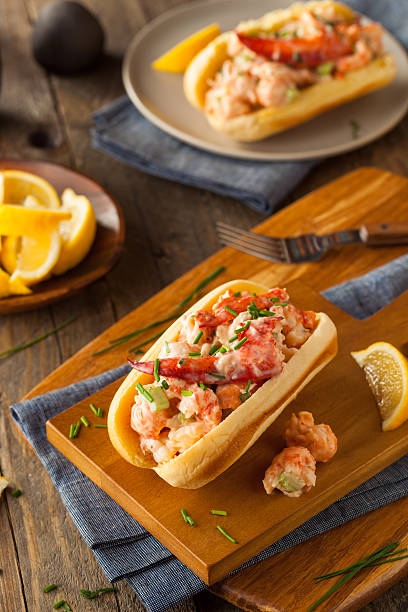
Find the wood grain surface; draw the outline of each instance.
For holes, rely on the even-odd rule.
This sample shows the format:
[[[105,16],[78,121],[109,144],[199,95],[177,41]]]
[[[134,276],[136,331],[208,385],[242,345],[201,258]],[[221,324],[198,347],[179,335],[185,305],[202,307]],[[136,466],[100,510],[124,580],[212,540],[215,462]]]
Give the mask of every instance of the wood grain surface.
[[[327,313],[337,326],[339,350],[337,356],[310,382],[250,449],[229,469],[206,486],[196,490],[188,490],[171,487],[151,470],[136,468],[125,461],[114,449],[107,434],[84,426],[77,438],[69,439],[70,423],[77,423],[84,414],[92,424],[95,420],[89,409],[90,402],[102,408],[105,414],[118,387],[117,381],[47,421],[47,437],[57,449],[107,493],[203,580],[208,584],[218,581],[255,555],[373,476],[408,452],[408,422],[392,432],[383,433],[375,401],[361,371],[350,356],[350,351],[365,347],[381,338],[401,348],[401,329],[405,324],[408,307],[408,291],[366,321],[358,321],[332,305],[299,280],[286,285],[292,302],[300,308]],[[329,423],[339,439],[339,448],[334,461],[317,467],[317,485],[308,493],[295,501],[278,493],[266,498],[262,483],[265,470],[275,455],[282,450],[282,433],[289,414],[302,410],[312,411],[317,423]],[[235,545],[214,533],[216,522],[208,516],[210,507],[228,509],[228,518],[220,522],[239,542]],[[303,577],[305,584],[319,574],[322,564],[330,565],[332,551],[330,547],[327,552],[314,560]],[[199,526],[199,536],[194,537],[180,515],[179,509],[186,507]],[[240,277],[250,280],[253,273],[259,277],[256,263],[249,269],[242,269]],[[262,273],[262,284],[269,287],[274,276],[272,267]],[[302,610],[314,602],[302,596]],[[87,359],[81,362],[86,376]],[[315,598],[313,588],[309,594]],[[69,368],[64,373],[69,378]]]
[[[108,189],[124,209],[127,230],[126,247],[120,261],[107,277],[67,301],[30,313],[2,316],[0,320],[0,347],[7,348],[48,330],[75,314],[81,315],[75,324],[26,351],[0,362],[0,470],[24,491],[18,500],[8,495],[0,505],[0,568],[0,600],[6,612],[48,610],[51,598],[42,593],[43,586],[53,581],[60,585],[55,598],[64,596],[76,612],[85,612],[96,607],[79,596],[79,588],[109,586],[92,554],[76,530],[38,459],[20,438],[9,417],[9,405],[22,397],[73,354],[120,318],[219,249],[213,225],[220,219],[247,229],[260,222],[261,216],[235,200],[146,175],[92,149],[90,141],[91,113],[123,92],[120,71],[122,56],[130,40],[143,24],[183,0],[83,0],[100,18],[107,34],[106,55],[95,69],[75,77],[58,78],[47,75],[31,58],[30,43],[32,24],[45,0],[15,0],[1,3],[0,34],[3,74],[0,102],[0,153],[2,157],[33,158],[63,163],[89,175]],[[282,206],[348,171],[361,166],[376,166],[407,176],[408,117],[381,140],[358,151],[324,161],[282,202]],[[268,578],[267,585],[255,582],[255,569],[247,570],[247,584],[252,586],[252,600],[241,601],[242,582],[236,576],[216,587],[218,593],[249,609],[266,605],[271,592],[275,594],[280,575],[292,553],[288,552],[264,563],[262,570]],[[379,250],[369,262],[344,260],[344,254],[332,253],[337,261],[315,286],[319,290],[341,279],[349,278],[383,262],[384,252]],[[404,579],[362,610],[366,612],[403,612],[408,606],[408,578]],[[98,610],[125,612],[143,609],[136,596],[126,584],[121,584],[117,594],[97,601]],[[208,592],[176,608],[178,612],[235,612],[237,608]],[[343,552],[364,542],[372,517],[358,520],[358,530],[351,536],[346,527],[336,530],[341,546],[332,560],[340,565]],[[385,539],[393,534],[393,521],[401,525],[408,515],[407,504],[402,501],[392,504],[392,518],[388,507],[376,512],[376,519],[387,525],[381,536]],[[383,589],[383,575],[380,571],[378,581],[357,589],[359,608],[371,597]],[[302,545],[302,566],[316,554],[315,542]],[[295,592],[309,587],[297,582],[295,571],[287,578],[293,581],[293,610],[297,610]],[[195,283],[193,276],[188,274],[177,286],[180,294]],[[397,567],[391,565],[387,572],[390,585],[403,576]],[[107,356],[94,370],[109,368],[115,359]],[[321,539],[319,546],[323,550],[333,538],[331,533]],[[291,225],[298,231],[310,222],[301,219]],[[38,134],[46,137],[47,147],[38,147]],[[349,592],[347,588],[342,594],[346,605]],[[82,375],[78,369],[74,374],[77,379]],[[367,540],[368,547],[376,543]]]
[[[31,294],[22,296],[11,296],[0,300],[0,315],[26,311],[41,307],[69,297],[105,275],[116,262],[122,250],[125,232],[123,213],[115,200],[99,185],[89,178],[64,166],[36,160],[25,161],[0,159],[0,170],[13,169],[38,175],[51,183],[60,196],[66,187],[73,189],[77,194],[85,196],[89,199],[94,211],[97,225],[95,239],[88,254],[83,261],[63,275],[55,276],[34,286]]]

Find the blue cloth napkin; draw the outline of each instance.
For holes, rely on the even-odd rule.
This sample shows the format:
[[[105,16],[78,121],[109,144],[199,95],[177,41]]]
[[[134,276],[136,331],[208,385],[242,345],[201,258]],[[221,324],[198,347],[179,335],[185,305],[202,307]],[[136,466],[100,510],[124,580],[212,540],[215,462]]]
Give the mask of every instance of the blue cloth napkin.
[[[12,417],[34,449],[51,477],[68,511],[81,534],[91,549],[109,580],[114,581],[124,578],[151,612],[161,612],[204,589],[206,585],[119,506],[75,467],[47,441],[45,427],[47,420],[127,373],[130,367],[123,366],[98,376],[14,405],[11,409]],[[260,553],[241,567],[255,563],[391,502],[408,495],[408,455],[401,459]],[[326,298],[350,314],[360,319],[372,314],[408,289],[408,254],[361,277],[329,289],[323,293]]]
[[[93,146],[147,173],[201,188],[238,199],[261,213],[271,213],[319,161],[315,160],[300,162],[276,162],[248,161],[211,154],[190,146],[170,136],[146,120],[133,105],[127,97],[123,96],[104,107],[93,115],[95,126],[92,132]],[[408,48],[408,2],[391,0],[349,0],[348,4],[374,20],[379,21]]]

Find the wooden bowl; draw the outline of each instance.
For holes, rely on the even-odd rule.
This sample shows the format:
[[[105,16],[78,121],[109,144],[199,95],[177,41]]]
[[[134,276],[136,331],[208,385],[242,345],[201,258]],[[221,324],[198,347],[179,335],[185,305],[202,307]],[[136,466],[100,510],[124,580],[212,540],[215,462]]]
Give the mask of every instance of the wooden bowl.
[[[32,310],[68,297],[105,275],[112,267],[120,255],[123,245],[125,232],[123,214],[117,202],[97,183],[88,177],[64,166],[48,162],[29,160],[20,160],[0,159],[0,170],[11,169],[17,169],[39,175],[51,183],[60,195],[66,187],[70,187],[77,193],[86,196],[90,201],[95,212],[97,223],[97,228],[95,240],[87,257],[77,266],[63,275],[53,277],[32,287],[33,293],[25,296],[11,296],[0,300],[0,314],[5,314]]]

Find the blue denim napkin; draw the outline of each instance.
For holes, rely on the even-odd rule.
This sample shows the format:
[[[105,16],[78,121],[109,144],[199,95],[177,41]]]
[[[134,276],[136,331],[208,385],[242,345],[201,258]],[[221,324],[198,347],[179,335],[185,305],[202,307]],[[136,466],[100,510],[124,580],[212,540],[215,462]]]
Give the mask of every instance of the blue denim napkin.
[[[95,126],[92,132],[93,146],[147,173],[235,198],[262,213],[270,213],[276,209],[279,202],[284,199],[318,162],[317,160],[298,162],[276,162],[248,161],[211,154],[187,145],[165,133],[146,120],[133,105],[127,97],[123,96],[104,107],[93,115]],[[348,4],[357,10],[380,22],[400,40],[408,48],[408,2],[392,0],[349,0]]]
[[[12,417],[34,449],[51,477],[66,507],[82,536],[90,547],[109,580],[114,581],[124,578],[151,612],[161,612],[204,589],[206,585],[109,497],[75,467],[47,441],[45,427],[47,420],[127,373],[130,367],[123,366],[98,376],[14,405],[11,409]],[[391,502],[408,495],[408,455],[401,459],[263,551],[239,569],[264,559]],[[369,316],[408,289],[408,254],[361,277],[329,289],[323,293],[326,298],[350,314],[360,319]]]

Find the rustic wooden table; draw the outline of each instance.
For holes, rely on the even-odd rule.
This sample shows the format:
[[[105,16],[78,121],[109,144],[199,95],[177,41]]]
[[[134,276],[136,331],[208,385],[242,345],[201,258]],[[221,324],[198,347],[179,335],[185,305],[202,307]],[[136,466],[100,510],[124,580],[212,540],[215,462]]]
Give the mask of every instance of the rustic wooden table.
[[[2,4],[3,14],[0,20],[0,36],[3,64],[3,81],[0,102],[0,156],[5,157],[46,159],[73,167],[97,180],[115,196],[124,209],[127,227],[126,245],[121,260],[109,275],[72,299],[38,311],[0,317],[0,347],[12,346],[49,329],[75,313],[81,315],[74,324],[32,348],[0,362],[0,471],[15,482],[24,493],[18,500],[9,497],[0,504],[0,607],[3,612],[43,611],[42,588],[53,580],[64,586],[67,598],[76,612],[94,609],[96,604],[77,596],[79,588],[106,585],[106,579],[73,524],[38,459],[18,434],[9,417],[9,407],[82,346],[153,294],[219,248],[214,230],[215,222],[220,219],[248,229],[260,221],[261,216],[234,200],[145,175],[92,149],[90,142],[91,113],[123,92],[120,73],[122,55],[135,32],[147,21],[184,0],[88,0],[84,2],[99,15],[107,34],[106,56],[94,71],[72,78],[50,77],[37,66],[30,53],[31,25],[45,0],[9,0]],[[322,162],[291,195],[292,200],[356,167],[372,164],[407,176],[408,116],[399,126],[379,141],[358,151]],[[364,609],[387,612],[408,610],[408,582],[407,578]],[[97,601],[98,610],[141,610],[142,606],[131,589],[121,582],[117,595]],[[207,592],[176,608],[188,612],[213,610],[224,612],[238,609]]]

